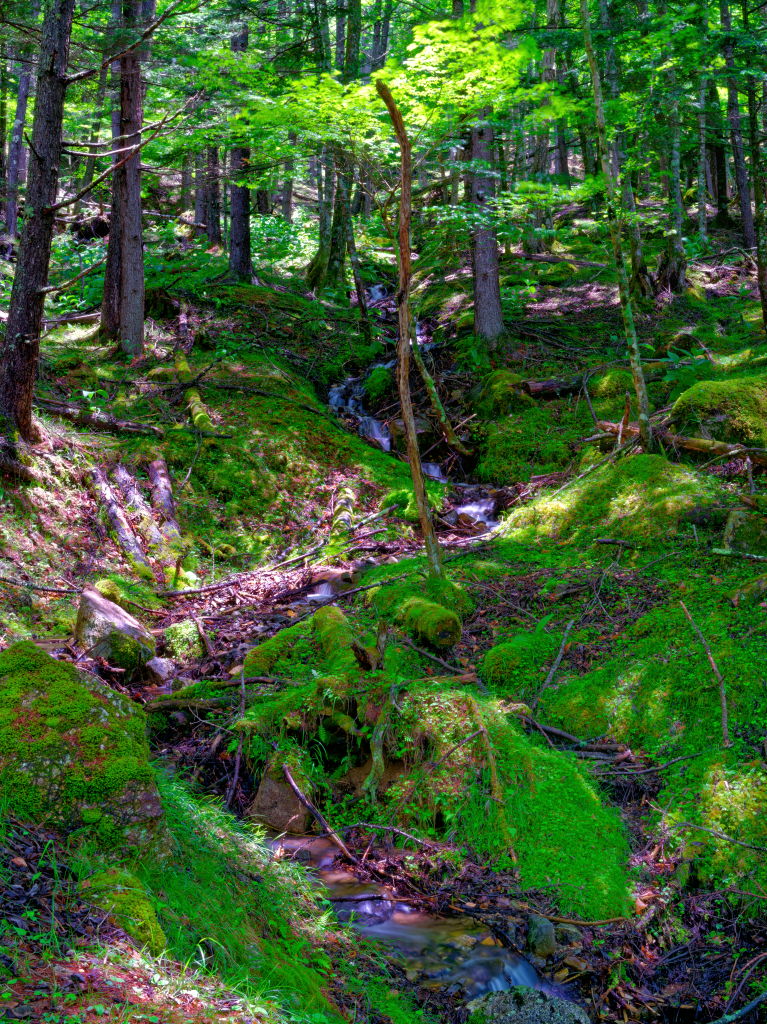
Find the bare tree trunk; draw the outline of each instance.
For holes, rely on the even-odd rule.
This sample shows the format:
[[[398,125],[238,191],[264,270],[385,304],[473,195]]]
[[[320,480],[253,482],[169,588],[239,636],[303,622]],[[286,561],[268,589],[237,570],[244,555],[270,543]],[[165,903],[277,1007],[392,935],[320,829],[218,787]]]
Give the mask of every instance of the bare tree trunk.
[[[94,144],[98,143],[100,138],[101,124],[103,116],[106,91],[107,69],[105,65],[100,72],[98,82],[94,108],[94,118],[92,125],[90,139],[90,147],[93,151],[86,159],[84,179],[79,189],[89,187],[93,179],[98,155]],[[77,215],[82,207],[82,201],[78,200],[74,205],[73,212]]]
[[[23,136],[32,74],[26,50],[22,48],[21,55],[25,58],[19,74],[15,116],[11,132],[8,160],[8,197],[6,215],[6,228],[10,240],[18,236],[18,189],[20,181],[20,167],[23,145]]]
[[[754,248],[756,244],[753,215],[750,194],[750,184],[745,159],[739,108],[739,100],[735,73],[734,42],[732,34],[731,16],[728,0],[720,0],[721,26],[726,37],[723,49],[728,73],[728,117],[738,198],[741,215],[741,224],[745,248]]]
[[[399,283],[397,299],[399,333],[397,347],[398,360],[397,369],[398,388],[406,437],[408,457],[421,527],[423,533],[429,574],[434,579],[445,579],[440,550],[431,519],[419,452],[409,384],[410,336],[410,288],[411,266],[410,240],[411,196],[411,146],[402,117],[387,86],[380,79],[375,85],[389,112],[400,147],[401,155],[401,188],[398,231]]]
[[[727,177],[725,145],[725,135],[719,95],[715,82],[711,81],[708,91],[708,109],[710,116],[712,131],[717,141],[711,146],[716,182],[716,194],[717,212],[714,222],[714,227],[725,227],[730,225],[730,219],[728,208]]]
[[[217,146],[207,146],[207,171],[206,210],[207,240],[209,246],[222,246],[220,199],[219,151]]]
[[[32,420],[32,402],[45,294],[43,290],[47,282],[55,214],[52,208],[56,201],[62,146],[62,131],[70,39],[75,0],[52,0],[47,4],[42,25],[38,67],[39,74],[31,143],[33,151],[27,190],[27,206],[36,213],[24,220],[0,366],[0,414],[4,421],[4,431],[10,437],[30,442],[36,440]]]
[[[661,252],[658,269],[657,281],[659,289],[677,293],[683,291],[686,285],[686,272],[687,260],[683,244],[683,207],[681,189],[681,128],[678,87],[671,72],[670,133],[669,190],[669,209],[670,231],[665,250]]]
[[[204,224],[207,212],[206,207],[206,193],[204,155],[198,152],[195,156],[195,210],[194,219],[196,224]],[[195,236],[200,237],[206,233],[206,228],[198,227],[195,230]]]
[[[5,221],[5,213],[7,194],[7,163],[6,140],[8,132],[7,117],[7,92],[8,80],[6,55],[7,51],[6,42],[1,42],[0,47],[0,220]]]
[[[472,247],[472,258],[474,293],[474,332],[493,349],[504,330],[500,291],[498,249],[496,228],[488,222],[492,215],[491,202],[494,197],[494,182],[491,171],[476,169],[472,176],[472,200],[478,211],[487,220],[475,229]],[[493,149],[493,127],[488,119],[493,108],[486,108],[482,115],[487,119],[472,128],[472,162],[492,163]]]
[[[292,158],[286,158],[284,166],[284,170],[285,176],[282,195],[282,211],[283,219],[288,223],[292,223],[293,213],[293,180],[294,162]],[[289,144],[294,147],[297,143],[297,136],[295,132],[289,132]]]
[[[343,73],[344,69],[345,37],[346,35],[346,5],[343,0],[338,0],[335,30],[335,68]]]
[[[752,175],[754,184],[754,197],[755,215],[754,222],[757,263],[757,281],[762,312],[763,326],[767,330],[767,220],[766,199],[767,183],[765,179],[765,171],[759,136],[760,128],[758,118],[758,109],[756,95],[756,84],[753,76],[749,75],[747,81],[748,92],[749,132]],[[749,13],[748,3],[744,0],[742,7],[744,32],[749,33]]]
[[[121,178],[119,170],[114,170],[111,179],[111,199],[109,223],[110,227],[101,310],[101,332],[106,338],[117,339],[120,329],[121,290],[122,284],[121,264],[120,195]],[[118,149],[121,144],[114,142],[122,135],[121,126],[121,104],[120,61],[113,61],[110,66],[111,136],[113,141],[112,150]],[[110,35],[116,36],[123,21],[122,4],[121,0],[112,0],[111,8]],[[113,166],[119,161],[116,155],[112,157]]]
[[[347,251],[350,260],[361,319],[361,333],[368,344],[372,341],[371,329],[361,271],[354,234],[354,225],[350,205],[348,168],[342,167],[340,158],[337,178],[339,195],[344,207]]]
[[[639,410],[639,424],[640,434],[645,451],[651,451],[652,438],[649,420],[649,404],[630,298],[628,279],[622,249],[620,225],[616,216],[616,191],[608,144],[600,72],[592,39],[588,5],[588,0],[580,0],[581,23],[584,35],[584,42],[591,75],[598,137],[602,159],[602,166],[608,203],[608,216],[615,262],[619,277],[619,291],[627,345]]]
[[[144,345],[144,272],[141,185],[141,153],[137,152],[118,168],[119,184],[119,209],[121,284],[119,341],[123,351],[134,356],[142,354]],[[124,147],[140,145],[143,120],[143,95],[141,77],[141,59],[138,50],[133,50],[120,58],[120,102],[122,135],[126,137]],[[134,0],[130,6],[124,5],[126,27],[136,28],[141,14],[141,0]]]
[[[698,128],[697,185],[697,207],[699,236],[703,242],[707,242],[707,228],[706,167],[707,163],[706,128],[706,108],[707,78],[705,68],[702,66],[698,86],[698,112],[697,116]],[[701,27],[704,44],[707,31],[707,25],[708,19],[707,10],[704,6]]]
[[[345,59],[343,71],[344,81],[350,82],[358,79],[360,74],[360,49],[362,22],[362,0],[346,0],[347,16],[347,25]]]

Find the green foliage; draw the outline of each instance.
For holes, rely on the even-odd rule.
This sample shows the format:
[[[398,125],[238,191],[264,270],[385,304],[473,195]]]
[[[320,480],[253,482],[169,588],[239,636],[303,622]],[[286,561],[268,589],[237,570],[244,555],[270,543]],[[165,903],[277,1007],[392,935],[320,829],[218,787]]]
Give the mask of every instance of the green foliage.
[[[391,389],[393,385],[393,381],[391,371],[383,367],[379,367],[372,371],[366,379],[364,385],[367,396],[370,401],[377,404]]]
[[[110,869],[91,876],[82,883],[84,898],[106,910],[136,940],[140,947],[146,947],[151,955],[158,956],[166,949],[167,941],[158,923],[156,913],[141,882],[127,871],[116,869]]]
[[[193,619],[186,619],[172,624],[165,629],[164,637],[166,650],[169,656],[183,662],[188,662],[200,658],[203,652],[202,644],[197,626]]]

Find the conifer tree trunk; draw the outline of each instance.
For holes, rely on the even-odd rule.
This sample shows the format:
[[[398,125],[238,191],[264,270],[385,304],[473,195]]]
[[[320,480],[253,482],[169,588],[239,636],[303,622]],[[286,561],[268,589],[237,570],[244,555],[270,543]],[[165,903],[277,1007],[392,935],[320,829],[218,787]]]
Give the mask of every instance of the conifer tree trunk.
[[[658,270],[658,286],[662,290],[678,293],[684,290],[686,283],[686,271],[687,261],[683,243],[683,207],[681,191],[681,127],[678,88],[671,72],[670,133],[669,188],[669,210],[670,230],[666,248],[661,254]]]
[[[250,148],[242,146],[236,146],[231,149],[231,217],[229,259],[229,277],[236,281],[252,282],[253,276],[251,249],[250,210],[250,190],[245,178],[250,162]],[[248,25],[243,24],[239,33],[232,36],[230,45],[232,52],[246,52],[248,45]]]
[[[699,83],[698,132],[698,166],[697,189],[698,227],[700,237],[705,243],[708,237],[707,222],[707,191],[706,174],[707,158],[706,105],[707,81],[706,74],[702,71]]]
[[[711,147],[716,181],[716,194],[717,212],[714,222],[714,227],[725,227],[730,226],[728,207],[726,158],[725,145],[725,135],[719,95],[715,82],[709,84],[708,97],[708,111],[711,124],[711,129],[716,141]]]
[[[192,185],[191,158],[189,154],[184,154],[182,159],[181,174],[181,182],[179,196],[179,213],[182,213],[190,209]]]
[[[736,183],[745,248],[754,248],[756,244],[753,215],[750,196],[750,183],[745,158],[739,107],[739,99],[735,73],[734,44],[732,33],[731,15],[728,0],[720,0],[721,21],[722,29],[726,35],[723,49],[728,75],[727,83],[728,89],[728,104],[727,108]]]
[[[472,244],[472,259],[474,294],[474,333],[486,342],[491,349],[496,347],[497,340],[504,332],[500,290],[498,248],[496,227],[486,222],[475,229]],[[493,126],[488,119],[493,109],[488,107],[483,113],[485,120],[472,128],[472,160],[492,165],[493,151]],[[491,216],[491,202],[494,197],[494,182],[491,170],[475,169],[471,179],[471,198],[480,213],[487,217]]]
[[[347,0],[347,25],[345,59],[343,71],[344,80],[348,82],[358,80],[360,73],[360,49],[362,22],[362,0]]]
[[[75,0],[49,0],[43,18],[39,56],[37,93],[31,143],[32,148],[24,219],[0,365],[0,414],[3,432],[11,439],[19,438],[27,442],[36,440],[32,419],[32,402],[45,295],[43,289],[47,282],[55,214],[52,208],[56,201],[62,146],[62,129],[67,81],[66,73]]]
[[[7,155],[6,151],[7,127],[7,95],[8,79],[6,57],[7,48],[4,41],[0,45],[0,220],[5,221],[5,213],[7,194]]]
[[[86,158],[85,173],[80,188],[88,187],[92,182],[98,157],[94,144],[99,142],[106,93],[107,75],[107,67],[103,66],[99,74],[94,109],[94,118],[92,124],[90,139],[90,148],[94,151]],[[73,209],[75,215],[79,212],[82,206],[82,201],[78,200]]]
[[[380,79],[375,85],[389,112],[400,147],[401,155],[401,187],[398,232],[398,259],[399,279],[397,299],[398,309],[397,380],[409,462],[420,523],[423,534],[429,574],[433,579],[444,579],[444,569],[442,564],[439,544],[432,524],[421,463],[409,385],[410,338],[411,334],[410,311],[410,288],[411,266],[410,240],[411,198],[411,146],[402,117],[387,86]]]
[[[209,246],[222,246],[221,218],[219,159],[218,146],[208,146],[206,154],[207,166],[206,209],[207,241]]]
[[[101,310],[101,332],[105,337],[114,339],[118,338],[120,323],[121,271],[120,244],[120,179],[119,170],[112,172],[111,183],[110,225]],[[116,61],[110,65],[112,150],[117,149],[121,145],[115,141],[121,136],[120,87],[120,62]],[[112,0],[113,24],[116,24],[116,18],[121,18],[121,9],[119,0]],[[117,156],[112,156],[112,164],[119,162]]]
[[[6,211],[6,228],[8,236],[12,241],[18,234],[18,190],[20,182],[20,169],[23,145],[23,136],[26,119],[26,114],[31,85],[32,73],[31,66],[28,62],[30,54],[27,48],[22,48],[20,54],[24,59],[20,66],[16,99],[16,107],[9,145],[7,178],[8,182],[8,197]]]
[[[195,156],[195,173],[194,177],[195,185],[195,208],[194,219],[196,224],[204,224],[206,216],[206,194],[204,156],[198,152]],[[206,233],[206,228],[202,227],[195,227],[195,236],[200,237]]]
[[[285,174],[282,197],[282,211],[283,219],[288,223],[292,223],[293,213],[293,182],[294,162],[291,156],[285,160],[284,170]],[[289,132],[289,144],[294,147],[297,143],[297,136],[295,132]]]
[[[763,325],[767,330],[767,222],[766,197],[767,185],[763,157],[761,148],[756,95],[756,84],[753,76],[749,74],[747,82],[748,89],[749,135],[752,174],[754,185],[755,213],[754,224],[757,261],[757,280],[762,311]],[[749,33],[749,10],[748,3],[744,2],[742,7],[744,32]]]
[[[620,225],[616,215],[616,191],[608,144],[600,73],[591,33],[588,0],[580,0],[580,11],[585,47],[591,75],[595,108],[597,132],[602,161],[602,166],[607,196],[607,207],[614,257],[619,279],[619,290],[626,340],[639,411],[639,425],[640,435],[645,451],[650,451],[652,442],[649,414],[649,405],[631,304],[628,280],[622,249]]]
[[[121,281],[119,341],[123,351],[134,356],[139,355],[144,348],[144,272],[141,185],[141,153],[137,152],[118,168],[119,190],[120,265]],[[133,50],[120,57],[120,89],[121,135],[126,136],[124,147],[140,145],[143,120],[143,94],[141,78],[141,59],[138,50]],[[126,27],[134,28],[138,25],[141,12],[141,0],[124,5]]]

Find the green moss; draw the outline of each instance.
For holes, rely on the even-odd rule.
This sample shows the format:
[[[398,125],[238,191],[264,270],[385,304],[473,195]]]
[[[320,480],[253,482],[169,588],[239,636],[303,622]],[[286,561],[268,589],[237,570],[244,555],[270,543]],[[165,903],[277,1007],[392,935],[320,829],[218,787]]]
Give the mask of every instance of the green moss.
[[[624,397],[626,390],[633,396],[634,390],[633,378],[630,371],[618,369],[612,369],[598,379],[595,383],[591,384],[590,389],[592,396],[601,399],[619,396]]]
[[[319,609],[312,618],[312,628],[319,642],[326,668],[329,674],[341,674],[345,672],[354,672],[357,668],[357,664],[351,649],[351,645],[355,637],[347,618],[341,610],[331,605]]]
[[[145,738],[145,715],[140,706],[91,678],[83,676],[70,664],[55,660],[30,642],[20,642],[0,653],[0,787],[17,815],[35,821],[46,820],[70,830],[94,821],[93,808],[98,808],[104,817],[118,830],[140,818],[142,794],[153,791],[154,781]]]
[[[148,898],[144,887],[138,879],[124,870],[112,869],[90,877],[82,886],[85,899],[106,910],[136,941],[143,948],[147,948],[151,956],[160,956],[167,946],[167,940],[158,922],[154,908]]]
[[[122,606],[123,595],[119,586],[114,580],[106,578],[98,580],[93,586],[106,598],[119,606]]]
[[[191,661],[202,657],[203,651],[202,644],[197,626],[192,619],[186,619],[167,627],[165,631],[165,647],[169,656],[183,662]]]
[[[371,372],[364,382],[365,391],[370,401],[377,402],[393,387],[393,380],[391,371],[383,367],[378,367]]]
[[[519,375],[503,368],[492,372],[485,378],[474,396],[473,405],[475,411],[482,419],[494,419],[533,404],[533,400],[521,389],[520,385],[523,378]]]
[[[309,623],[299,623],[293,626],[282,629],[277,634],[248,652],[244,662],[245,676],[256,676],[269,675],[278,661],[289,653],[293,645],[305,639],[311,627]]]
[[[410,586],[381,587],[374,592],[372,600],[380,614],[393,620],[412,636],[436,647],[446,648],[454,645],[461,637],[461,620],[456,612],[423,597]]]
[[[700,435],[728,442],[737,442],[762,447],[767,445],[767,379],[750,377],[713,381],[699,381],[677,399],[671,413],[675,426],[680,433]]]
[[[509,641],[495,646],[488,651],[483,660],[481,676],[485,683],[506,692],[511,691],[518,692],[530,681],[540,682],[541,676],[541,668],[544,661],[552,655],[556,646],[556,640],[541,630],[536,632],[519,634]]]
[[[560,494],[551,497],[543,496],[521,509],[511,512],[503,527],[504,534],[512,539],[538,538],[543,534],[573,543],[588,544],[597,537],[604,536],[640,543],[652,542],[677,532],[681,520],[691,509],[712,504],[720,492],[717,484],[681,465],[672,464],[660,456],[640,455],[604,465],[584,478],[571,484]]]
[[[111,664],[124,669],[129,673],[136,670],[154,655],[155,650],[135,637],[126,635],[118,630],[113,630],[96,646],[109,652],[108,658]]]

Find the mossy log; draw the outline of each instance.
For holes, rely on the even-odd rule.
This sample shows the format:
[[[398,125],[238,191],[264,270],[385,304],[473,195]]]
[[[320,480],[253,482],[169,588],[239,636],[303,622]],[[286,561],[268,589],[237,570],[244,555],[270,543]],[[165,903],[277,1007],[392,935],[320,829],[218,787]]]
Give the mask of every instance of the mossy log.
[[[435,647],[446,648],[455,645],[460,639],[462,630],[461,621],[455,612],[424,598],[411,593],[402,597],[393,612],[393,618],[407,633],[429,643]]]
[[[215,429],[210,418],[209,412],[202,401],[199,391],[196,387],[190,387],[185,393],[184,400],[194,427],[199,430],[211,433]],[[174,363],[179,382],[183,384],[188,383],[193,379],[192,372],[185,354],[180,349],[176,355]]]
[[[97,430],[115,433],[143,435],[151,434],[161,438],[164,437],[164,431],[159,427],[134,421],[120,419],[109,413],[94,409],[86,409],[77,405],[35,398],[35,404],[41,407],[44,412],[51,416],[71,421],[77,425],[86,426],[93,430]]]
[[[748,455],[754,464],[767,466],[767,451],[759,449],[707,439],[669,433],[668,431],[655,428],[654,435],[664,443],[675,448],[707,455],[713,458],[728,456],[735,458],[744,458]],[[617,436],[621,428],[621,424],[608,421],[598,421],[597,425],[598,429]],[[622,438],[627,439],[639,436],[639,426],[635,423],[629,423],[622,429]]]
[[[132,566],[139,567],[139,575],[148,575],[153,579],[154,575],[149,562],[132,528],[128,522],[104,473],[99,467],[94,467],[90,474],[90,481],[92,489],[97,500],[104,508],[118,543]]]

